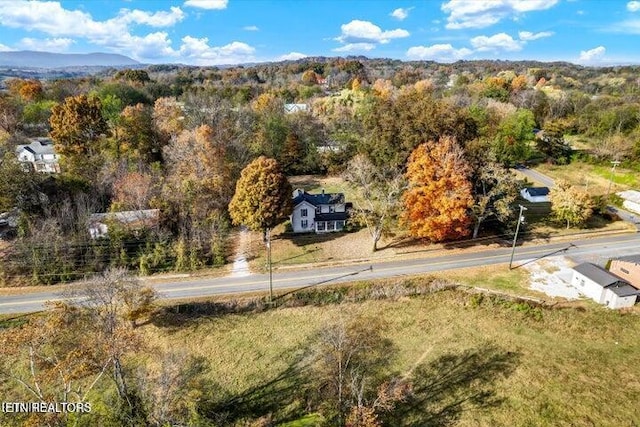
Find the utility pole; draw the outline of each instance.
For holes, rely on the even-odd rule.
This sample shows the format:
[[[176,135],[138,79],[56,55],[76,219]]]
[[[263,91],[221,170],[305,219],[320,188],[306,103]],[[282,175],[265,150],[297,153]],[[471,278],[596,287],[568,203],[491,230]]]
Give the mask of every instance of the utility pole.
[[[267,228],[266,233],[267,256],[267,260],[269,273],[269,303],[271,304],[273,301],[273,291],[272,268],[271,245],[271,228]]]
[[[611,161],[612,167],[610,177],[609,184],[607,192],[607,199],[609,198],[612,185],[612,181],[615,173],[615,168],[622,162],[618,161]]]
[[[519,205],[520,211],[514,238],[512,247],[512,251],[510,259],[509,268],[511,271],[512,267],[515,250],[516,243],[520,226],[521,222],[524,222],[524,219],[523,212],[527,210],[527,208],[522,205]]]

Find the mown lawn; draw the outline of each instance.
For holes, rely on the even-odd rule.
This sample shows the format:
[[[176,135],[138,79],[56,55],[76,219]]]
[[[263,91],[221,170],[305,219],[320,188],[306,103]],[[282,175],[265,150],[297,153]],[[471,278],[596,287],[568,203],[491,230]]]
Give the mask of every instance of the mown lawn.
[[[298,397],[295,388],[278,389],[278,384],[307,349],[315,332],[334,319],[362,316],[380,319],[385,323],[383,334],[392,341],[396,351],[391,356],[394,373],[412,378],[416,384],[437,384],[424,409],[417,414],[404,407],[393,415],[400,426],[404,417],[435,416],[454,400],[461,399],[465,402],[453,418],[455,426],[619,426],[640,424],[640,415],[634,402],[640,394],[640,320],[638,311],[618,312],[579,303],[534,310],[539,313],[533,317],[531,308],[486,297],[480,298],[459,290],[447,290],[425,296],[332,305],[272,309],[266,312],[200,318],[168,328],[150,325],[144,328],[150,342],[164,347],[181,348],[208,361],[211,369],[209,373],[224,394],[238,395],[282,403],[270,406],[285,412]],[[488,379],[482,382],[471,381],[480,371]],[[492,398],[475,395],[480,390],[488,391]],[[270,395],[257,393],[272,390]],[[299,425],[315,425],[300,421]]]

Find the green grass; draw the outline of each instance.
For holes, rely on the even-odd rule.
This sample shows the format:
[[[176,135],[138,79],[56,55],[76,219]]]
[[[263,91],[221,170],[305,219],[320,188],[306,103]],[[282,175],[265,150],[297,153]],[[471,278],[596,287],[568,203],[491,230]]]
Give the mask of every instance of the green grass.
[[[386,297],[360,302],[330,303],[334,301],[356,301],[361,293],[373,286],[371,282],[329,289],[325,298],[307,299],[318,304],[256,311],[237,309],[231,314],[182,311],[172,322],[161,323],[158,318],[139,328],[148,347],[136,353],[136,360],[154,362],[161,349],[180,349],[205,360],[210,368],[205,372],[216,397],[253,410],[238,425],[249,425],[243,421],[264,417],[286,427],[307,427],[322,425],[322,419],[317,413],[305,414],[301,391],[306,384],[304,378],[291,374],[299,359],[309,348],[313,336],[326,324],[336,319],[360,316],[381,319],[383,335],[391,341],[395,350],[388,354],[393,374],[412,378],[415,393],[426,393],[427,403],[416,413],[402,406],[392,416],[399,420],[412,418],[412,425],[427,425],[420,417],[436,416],[455,401],[465,402],[453,416],[451,426],[615,426],[640,424],[640,414],[630,400],[640,394],[640,308],[621,313],[581,302],[542,307],[488,295],[473,294],[460,290],[445,290],[420,296],[409,297],[392,291],[400,286],[410,289],[428,283],[427,277],[378,282],[391,292]],[[526,285],[527,274],[521,269],[509,271],[503,266],[464,270],[439,276],[456,279],[465,284],[502,290],[519,294]],[[340,293],[345,299],[328,297]],[[443,419],[431,425],[445,424]]]
[[[618,167],[612,175],[611,166],[607,166],[595,165],[593,168],[593,172],[607,180],[612,179],[613,183],[620,185],[631,187],[638,187],[640,184],[640,180],[638,176],[639,175],[637,171],[626,169],[622,169]]]
[[[476,367],[467,366],[466,354],[473,353],[482,360],[489,360],[494,352],[508,359],[512,369],[486,373],[494,376],[491,391],[499,399],[496,406],[482,410],[471,403],[458,416],[456,426],[535,426],[628,425],[640,423],[640,415],[629,399],[640,394],[640,343],[636,338],[640,332],[639,312],[623,313],[579,303],[542,309],[488,297],[478,298],[461,291],[443,291],[426,296],[330,305],[275,309],[266,312],[201,318],[167,330],[154,326],[144,328],[151,342],[174,348],[181,348],[207,359],[211,365],[211,375],[223,390],[233,394],[247,393],[258,389],[288,370],[308,347],[310,337],[331,319],[363,315],[381,319],[387,324],[383,332],[397,348],[397,356],[392,360],[395,373],[425,372],[433,376],[445,375],[438,369],[442,360],[450,359],[459,361],[454,370],[463,378],[476,372]],[[497,287],[509,288],[521,285],[508,283],[520,276],[520,272],[493,274],[486,272],[475,284],[492,283]],[[481,386],[473,382],[458,390],[450,379],[443,392],[471,394]],[[434,396],[429,405],[431,411],[443,409],[450,396]],[[306,417],[288,426],[303,425],[314,418]],[[292,396],[279,395],[284,403]],[[413,371],[418,364],[424,366],[423,370]],[[418,376],[417,382],[429,380]],[[488,362],[485,370],[493,369]],[[601,402],[606,395],[607,405]]]
[[[8,329],[20,326],[28,322],[28,316],[23,315],[19,316],[7,315],[0,315],[0,329]]]
[[[446,278],[465,285],[495,290],[518,295],[525,295],[539,297],[540,294],[528,288],[529,273],[524,269],[515,269],[511,270],[505,265],[474,267],[441,272],[435,275],[437,277]]]
[[[611,176],[611,167],[607,165],[595,165],[579,161],[574,161],[568,165],[563,165],[541,164],[535,167],[536,170],[551,177],[555,180],[560,179],[564,179],[568,181],[573,185],[587,190],[592,194],[606,194]],[[640,187],[640,177],[637,171],[617,167],[613,176],[613,184],[611,191],[616,192],[632,188],[636,188]]]
[[[311,414],[301,418],[297,420],[280,424],[280,427],[312,427],[316,426],[321,425],[324,419],[320,414]]]

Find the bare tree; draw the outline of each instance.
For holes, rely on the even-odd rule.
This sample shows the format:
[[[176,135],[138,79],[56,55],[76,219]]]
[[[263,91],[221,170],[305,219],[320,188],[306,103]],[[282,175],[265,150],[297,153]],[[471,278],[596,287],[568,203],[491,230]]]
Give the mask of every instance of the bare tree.
[[[132,276],[124,269],[110,269],[88,281],[85,285],[70,292],[71,304],[86,312],[92,320],[93,328],[87,331],[88,338],[92,339],[97,349],[111,361],[111,373],[116,386],[119,397],[126,401],[131,410],[136,410],[136,403],[128,386],[126,373],[123,364],[123,357],[128,353],[140,348],[143,344],[140,337],[134,330],[137,321],[152,311],[154,301],[157,297],[156,291],[149,287],[142,286],[136,278]]]
[[[367,227],[373,243],[373,251],[377,251],[377,244],[384,233],[388,232],[389,228],[399,209],[402,193],[406,187],[406,183],[400,170],[375,166],[365,155],[359,154],[352,159],[344,175],[346,181],[359,191],[360,199],[356,201],[352,214],[352,220]]]
[[[376,393],[376,384],[382,383],[395,350],[391,342],[380,333],[384,328],[379,319],[357,317],[349,319],[341,318],[321,328],[315,338],[308,361],[312,383],[321,399],[321,409],[339,425],[344,425],[345,419],[354,406],[363,405],[366,399]]]

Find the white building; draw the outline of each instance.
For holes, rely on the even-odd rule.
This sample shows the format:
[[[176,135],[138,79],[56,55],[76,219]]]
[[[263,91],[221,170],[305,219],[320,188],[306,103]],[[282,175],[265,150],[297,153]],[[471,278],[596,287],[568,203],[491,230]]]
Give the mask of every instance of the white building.
[[[531,202],[536,203],[549,202],[549,187],[526,187],[521,190],[521,196],[525,199]]]
[[[293,231],[297,233],[310,232],[323,233],[343,230],[348,216],[347,210],[350,204],[345,202],[343,193],[325,193],[323,189],[322,194],[311,194],[301,189],[296,189],[293,193],[293,202],[294,208],[290,218]]]
[[[631,307],[635,304],[637,297],[640,293],[637,289],[621,278],[598,266],[591,263],[582,263],[573,268],[574,272],[572,277],[571,284],[578,289],[581,293],[595,301],[608,307],[614,309]]]
[[[619,196],[624,200],[623,207],[633,212],[640,214],[640,191],[630,190],[616,193]]]
[[[60,169],[58,161],[59,157],[55,152],[51,139],[47,138],[37,138],[31,140],[31,143],[26,145],[18,145],[16,148],[16,153],[18,160],[24,164],[28,164],[30,168],[37,172],[48,173],[59,173]]]
[[[290,114],[298,112],[307,112],[308,110],[308,104],[297,104],[291,103],[293,104],[284,104],[284,111],[286,114]]]
[[[153,228],[157,226],[159,222],[159,209],[151,209],[147,210],[123,211],[117,212],[97,213],[90,215],[89,219],[88,230],[92,239],[107,237],[110,224],[118,224],[128,230],[135,232],[139,230]]]

